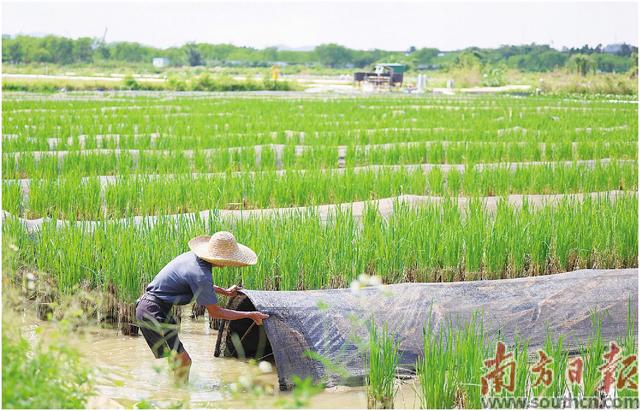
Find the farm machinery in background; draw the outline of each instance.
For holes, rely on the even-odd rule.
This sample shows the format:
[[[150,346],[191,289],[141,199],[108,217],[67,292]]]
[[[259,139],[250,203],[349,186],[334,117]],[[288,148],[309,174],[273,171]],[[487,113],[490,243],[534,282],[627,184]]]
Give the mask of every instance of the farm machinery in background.
[[[391,90],[395,88],[399,88],[403,85],[404,74],[408,69],[407,65],[401,64],[381,63],[375,65],[373,72],[354,72],[354,82],[356,86],[360,88],[387,89]]]

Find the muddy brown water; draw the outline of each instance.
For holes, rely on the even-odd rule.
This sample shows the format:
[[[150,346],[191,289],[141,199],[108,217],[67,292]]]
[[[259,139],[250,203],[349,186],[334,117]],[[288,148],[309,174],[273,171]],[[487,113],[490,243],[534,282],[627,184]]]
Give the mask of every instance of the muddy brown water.
[[[272,408],[278,406],[277,401],[291,400],[291,393],[277,392],[277,374],[274,366],[272,372],[256,376],[256,369],[247,362],[230,358],[217,358],[213,355],[217,332],[209,328],[206,318],[193,319],[184,318],[180,327],[180,338],[193,360],[189,383],[178,387],[172,379],[167,360],[155,360],[142,336],[135,337],[125,336],[110,328],[88,327],[70,337],[70,343],[78,349],[85,361],[93,369],[95,394],[87,404],[87,408],[132,408],[142,402],[155,407],[208,408]],[[367,408],[366,387],[335,387],[323,391],[311,399],[310,408]],[[276,393],[267,396],[233,395],[230,390],[231,384],[237,384],[244,375],[252,375],[264,384],[276,387]],[[395,403],[396,408],[417,408],[420,402],[416,396],[414,382],[406,382],[399,385]],[[32,340],[36,337],[36,327],[50,328],[51,324],[39,321],[30,316],[23,319],[22,329],[25,336]]]

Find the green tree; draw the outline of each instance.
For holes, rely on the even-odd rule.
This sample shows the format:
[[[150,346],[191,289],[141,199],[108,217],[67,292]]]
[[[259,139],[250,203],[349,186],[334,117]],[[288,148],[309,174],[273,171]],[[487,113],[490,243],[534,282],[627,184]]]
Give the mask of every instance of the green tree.
[[[421,48],[412,53],[412,58],[413,62],[416,66],[421,65],[427,65],[432,64],[434,58],[438,56],[440,50],[433,48]]]
[[[632,49],[635,49],[631,46],[625,43],[624,42],[621,46],[620,50],[615,54],[622,56],[628,57],[631,56],[634,50]],[[637,52],[637,47],[636,50]]]
[[[83,37],[76,40],[73,46],[74,52],[74,60],[78,62],[89,63],[93,61],[94,43],[92,39],[87,37]]]
[[[525,68],[528,71],[549,71],[564,66],[567,60],[567,56],[566,56],[561,53],[554,50],[548,50],[540,52],[536,55],[536,59],[535,63]]]
[[[263,59],[267,62],[273,62],[278,60],[278,51],[276,47],[267,47],[269,48],[265,48],[262,52],[263,56]]]
[[[61,64],[63,65],[74,63],[74,56],[73,52],[74,44],[73,40],[61,37],[51,35],[43,38],[38,49],[44,49],[48,53],[37,52],[34,57],[38,56],[33,60],[37,61]]]
[[[327,66],[335,68],[340,67],[344,67],[351,63],[352,63],[352,54],[351,50],[343,46],[333,43],[329,44],[318,45],[314,50],[319,62]]]
[[[619,73],[628,72],[632,67],[633,63],[633,59],[624,57],[617,55],[605,53],[598,54],[593,54],[592,57],[594,60],[595,66],[598,71],[605,72],[615,72]]]
[[[237,47],[230,44],[218,44],[214,45],[205,45],[208,50],[205,55],[205,58],[213,60],[223,61],[227,60],[231,54]]]
[[[3,43],[3,62],[8,62],[17,63],[24,62],[25,58],[24,53],[21,42],[14,40],[4,40]]]
[[[201,54],[196,44],[192,43],[187,43],[186,50],[187,60],[190,66],[202,66],[203,62]]]
[[[138,43],[128,42],[117,42],[109,45],[111,56],[112,59],[117,61],[140,62],[149,62],[153,55],[156,54],[155,50],[149,47],[146,47]]]
[[[494,66],[488,65],[484,67],[482,74],[483,78],[482,82],[483,86],[496,87],[506,84],[505,69],[505,65],[500,65]]]
[[[632,53],[631,58],[631,66],[629,70],[629,74],[630,73],[632,77],[637,77],[638,73],[638,53],[637,49]]]
[[[169,59],[171,66],[181,66],[185,65],[187,61],[186,57],[185,52],[182,48],[173,47],[164,51],[163,56]]]
[[[380,61],[384,57],[385,53],[384,51],[377,49],[369,51],[351,50],[351,61],[355,67],[363,68],[371,65],[376,62]]]
[[[478,68],[482,65],[481,56],[480,52],[473,50],[465,51],[458,55],[456,59],[455,65],[459,68],[464,69],[471,69]]]
[[[583,76],[585,76],[589,73],[594,71],[595,67],[595,63],[592,57],[588,55],[584,54],[576,54],[571,57],[569,63],[569,67],[574,71]]]
[[[109,48],[104,44],[100,44],[96,49],[96,53],[98,57],[104,60],[109,60],[111,57],[111,53]]]
[[[469,48],[464,50],[441,53],[436,48],[409,49],[409,51],[353,50],[337,44],[324,44],[311,51],[279,51],[274,48],[258,49],[247,47],[239,47],[228,44],[189,44],[162,50],[133,42],[97,43],[86,37],[75,40],[57,36],[36,37],[19,35],[15,37],[3,36],[2,51],[3,62],[16,64],[47,63],[65,64],[83,63],[87,64],[97,61],[108,61],[150,64],[153,57],[168,57],[174,66],[212,64],[229,64],[256,67],[263,67],[274,61],[283,61],[295,64],[318,64],[330,67],[366,67],[378,62],[406,63],[414,67],[422,65],[438,66],[477,72],[483,67],[504,64],[509,68],[530,72],[550,71],[562,67],[581,73],[586,73],[596,70],[604,72],[633,72],[637,64],[637,47],[625,44],[617,54],[604,53],[601,43],[593,47],[588,45],[560,51],[546,45],[533,44],[513,46],[505,45],[492,49]]]

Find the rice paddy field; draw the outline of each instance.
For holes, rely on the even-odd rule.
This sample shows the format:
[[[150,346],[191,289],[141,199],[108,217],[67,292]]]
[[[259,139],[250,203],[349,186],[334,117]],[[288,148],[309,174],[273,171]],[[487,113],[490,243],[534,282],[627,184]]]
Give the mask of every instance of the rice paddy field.
[[[605,97],[537,96],[419,96],[380,95],[367,97],[246,94],[113,93],[56,95],[6,94],[2,111],[2,181],[3,235],[17,245],[17,268],[46,272],[57,293],[64,295],[85,288],[107,292],[122,306],[130,306],[153,277],[169,260],[187,250],[189,238],[221,230],[232,231],[238,240],[255,250],[260,259],[254,268],[216,270],[214,281],[222,287],[237,283],[251,289],[294,290],[347,287],[363,273],[380,277],[384,283],[462,281],[543,275],[585,268],[638,267],[638,101]],[[423,406],[455,406],[456,392],[446,392],[441,401],[424,399]],[[431,379],[439,371],[420,365],[421,378]],[[380,199],[389,199],[391,207],[382,211]],[[128,309],[119,310],[125,322]],[[425,348],[437,342],[425,339]]]
[[[58,99],[34,95],[30,98],[8,98],[3,107],[3,209],[12,215],[5,220],[4,233],[18,240],[23,261],[53,275],[60,289],[67,290],[84,281],[101,290],[114,286],[123,300],[130,303],[166,262],[185,248],[186,240],[198,234],[230,228],[262,257],[255,268],[223,272],[220,283],[240,282],[247,287],[283,290],[346,286],[362,272],[379,275],[386,281],[443,281],[535,275],[573,269],[636,266],[637,254],[637,103],[621,100],[494,96],[446,98],[287,98],[277,97],[129,96]],[[346,212],[334,213],[328,222],[321,222],[312,208],[276,218],[246,218],[231,220],[216,217],[217,210],[283,208],[366,201],[403,195],[478,198],[465,208],[449,202],[422,207],[400,207],[384,219],[371,207],[358,222]],[[564,200],[542,207],[500,205],[495,211],[485,210],[482,197],[518,194],[541,195],[605,192],[624,191],[615,200],[606,195],[587,201]],[[37,234],[29,236],[15,217],[60,219],[73,222],[63,229],[46,220]],[[164,215],[199,212],[211,209],[212,219],[184,218],[177,224],[162,223]],[[135,216],[161,216],[157,223],[134,226],[125,220]],[[82,220],[102,221],[95,229],[87,229]]]

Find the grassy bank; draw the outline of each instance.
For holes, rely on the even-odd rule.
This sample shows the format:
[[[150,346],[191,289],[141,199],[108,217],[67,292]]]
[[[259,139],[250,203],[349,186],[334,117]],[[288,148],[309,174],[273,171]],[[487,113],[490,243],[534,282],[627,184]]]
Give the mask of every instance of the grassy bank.
[[[110,91],[135,90],[158,91],[204,91],[219,92],[242,91],[286,91],[301,90],[300,86],[295,83],[284,81],[272,81],[234,80],[230,78],[212,78],[207,75],[186,79],[186,80],[171,78],[165,81],[153,81],[126,77],[121,81],[81,79],[13,78],[3,78],[2,87],[4,91],[12,91],[46,93],[52,93],[62,91]]]
[[[499,70],[499,78],[492,81],[500,85],[531,85],[530,93],[561,94],[596,95],[619,95],[634,96],[638,94],[637,77],[629,73],[590,73],[586,75],[581,75],[565,69],[543,72],[524,72],[517,70]],[[454,80],[454,88],[469,88],[486,86],[488,82],[484,71],[479,67],[463,69],[457,68],[446,71],[430,71],[425,73],[428,79],[428,87],[443,88],[447,86],[447,80]],[[409,81],[416,83],[410,74]]]

